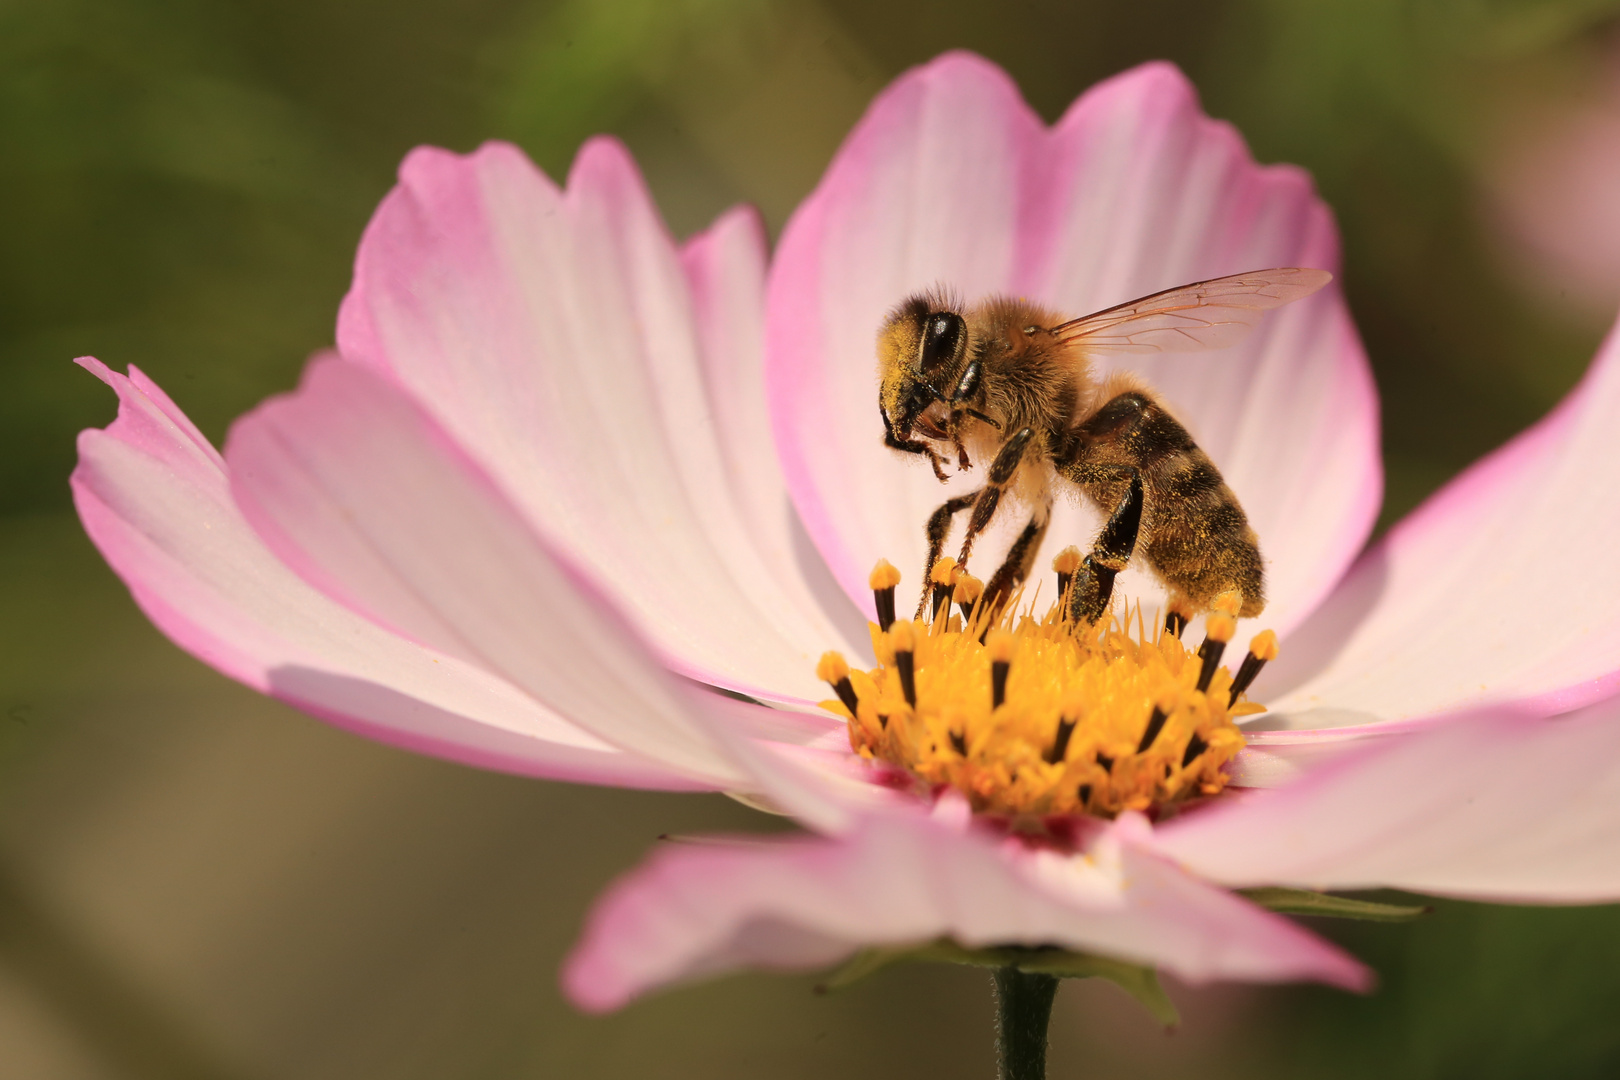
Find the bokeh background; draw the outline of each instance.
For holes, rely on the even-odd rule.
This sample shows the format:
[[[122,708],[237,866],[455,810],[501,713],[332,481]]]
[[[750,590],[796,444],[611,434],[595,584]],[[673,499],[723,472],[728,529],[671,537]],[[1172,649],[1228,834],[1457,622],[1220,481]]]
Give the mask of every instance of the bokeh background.
[[[1199,85],[1208,111],[1237,123],[1260,159],[1303,163],[1339,215],[1346,242],[1345,284],[1384,395],[1388,524],[1465,464],[1541,416],[1577,379],[1620,304],[1620,4],[1612,0],[1018,0],[60,0],[0,0],[0,954],[0,1078],[981,1077],[992,1073],[988,978],[964,969],[892,969],[841,995],[813,996],[813,979],[750,975],[654,997],[610,1018],[582,1018],[560,999],[554,974],[592,896],[666,832],[769,827],[727,799],[602,791],[489,775],[367,744],[242,690],[174,649],[148,626],[77,528],[66,492],[76,430],[111,419],[113,396],[68,361],[83,352],[145,368],[218,440],[233,416],[294,382],[305,355],[328,343],[359,232],[410,146],[512,138],[558,176],[585,135],[611,130],[631,145],[674,232],[688,235],[733,201],[753,201],[777,230],[873,94],[898,72],[949,47],[972,47],[1007,67],[1048,120],[1091,82],[1151,57],[1177,60]],[[1172,988],[1186,1023],[1168,1036],[1112,987],[1066,984],[1053,1023],[1053,1077],[1597,1077],[1620,1071],[1620,910],[1492,908],[1446,902],[1416,926],[1325,928],[1379,969],[1383,987],[1368,999],[1315,989]]]

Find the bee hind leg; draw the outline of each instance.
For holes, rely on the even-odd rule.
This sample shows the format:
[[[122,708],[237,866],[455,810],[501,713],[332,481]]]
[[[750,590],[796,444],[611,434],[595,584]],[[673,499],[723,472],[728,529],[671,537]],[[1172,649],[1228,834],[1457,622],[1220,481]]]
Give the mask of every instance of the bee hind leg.
[[[1114,509],[1074,576],[1069,592],[1068,617],[1076,623],[1095,623],[1108,608],[1117,574],[1125,568],[1133,552],[1139,535],[1143,505],[1143,490],[1140,472],[1130,468],[1126,492]]]

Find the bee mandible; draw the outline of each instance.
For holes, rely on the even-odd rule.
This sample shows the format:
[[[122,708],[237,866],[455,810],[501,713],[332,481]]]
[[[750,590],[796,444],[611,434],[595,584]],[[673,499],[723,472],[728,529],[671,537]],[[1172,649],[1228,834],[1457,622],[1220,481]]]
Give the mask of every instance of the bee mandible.
[[[1000,604],[1027,575],[1048,527],[1055,487],[1071,484],[1108,517],[1093,546],[1069,577],[1066,616],[1078,622],[1095,622],[1108,607],[1115,577],[1137,553],[1170,591],[1166,627],[1178,635],[1191,617],[1221,602],[1243,617],[1258,615],[1265,605],[1264,575],[1257,539],[1239,502],[1210,459],[1146,382],[1124,372],[1098,378],[1091,359],[1101,353],[1146,353],[1221,348],[1241,340],[1267,311],[1314,293],[1332,279],[1329,272],[1279,267],[1181,286],[1068,321],[1027,301],[995,296],[968,307],[941,290],[907,298],[887,316],[878,335],[879,399],[887,447],[928,458],[942,483],[952,454],[959,469],[989,459],[983,487],[941,503],[926,522],[928,550],[918,617],[928,604],[931,577],[956,514],[972,510],[956,563],[963,565],[1009,491],[1033,508],[1030,519],[985,587],[984,599]]]

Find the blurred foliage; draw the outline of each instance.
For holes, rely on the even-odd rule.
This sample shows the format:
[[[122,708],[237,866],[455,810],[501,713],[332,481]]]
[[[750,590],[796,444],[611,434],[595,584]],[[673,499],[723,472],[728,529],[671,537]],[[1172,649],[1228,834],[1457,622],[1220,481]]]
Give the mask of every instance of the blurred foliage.
[[[1523,293],[1485,207],[1485,174],[1512,143],[1505,118],[1590,97],[1615,52],[1616,0],[1149,0],[1129,5],[1025,0],[987,6],[954,0],[347,0],[0,0],[0,362],[8,379],[0,401],[0,596],[0,776],[17,797],[0,808],[0,834],[29,836],[49,821],[84,818],[118,784],[167,792],[209,727],[226,715],[254,748],[273,745],[289,718],[181,660],[146,627],[64,517],[74,432],[111,416],[110,394],[66,361],[80,352],[148,369],[216,439],[232,417],[295,380],[306,354],[328,343],[358,234],[407,148],[426,141],[464,150],[491,136],[515,139],[558,177],[586,135],[609,130],[632,146],[675,232],[686,235],[734,200],[754,200],[777,230],[871,96],[901,69],[952,47],[972,47],[1008,68],[1043,115],[1054,119],[1086,85],[1141,60],[1169,56],[1193,76],[1211,113],[1233,120],[1261,158],[1310,168],[1344,229],[1346,287],[1384,395],[1390,521],[1455,471],[1541,415],[1577,379],[1605,328]],[[786,1055],[839,1072],[922,1062],[933,1075],[975,1075],[988,1065],[975,982],[884,971],[850,1005],[822,1006],[761,976],[661,999],[606,1022],[574,1019],[554,994],[549,974],[594,888],[634,853],[642,826],[676,817],[729,822],[736,808],[521,783],[403,758],[308,726],[274,765],[266,820],[293,813],[316,753],[410,781],[422,820],[463,821],[464,832],[389,837],[404,852],[385,874],[346,854],[332,894],[276,919],[270,966],[348,954],[332,942],[371,941],[375,911],[453,904],[400,868],[480,846],[492,821],[570,819],[569,830],[522,832],[453,882],[459,906],[506,902],[472,971],[426,914],[387,941],[419,944],[423,959],[384,962],[376,944],[319,997],[324,1024],[364,1031],[364,1050],[321,1027],[239,1030],[215,1017],[207,994],[183,1008],[119,1007],[145,969],[92,935],[68,947],[85,994],[41,975],[39,992],[85,1042],[129,1063],[159,1051],[117,1048],[134,1017],[168,1016],[182,1033],[153,1047],[235,1046],[262,1075],[387,1075],[505,1075],[744,1075],[795,1068]],[[1614,909],[1534,910],[1446,903],[1418,924],[1329,930],[1380,970],[1384,988],[1365,1000],[1313,989],[1266,991],[1228,1017],[1190,1065],[1155,1033],[1059,1013],[1053,1062],[1101,1075],[1492,1077],[1610,1076],[1620,1064],[1620,1038],[1609,1005],[1620,993],[1620,916]],[[490,891],[480,874],[514,874],[543,848],[567,866],[595,851],[584,876],[559,892],[537,871],[524,892]],[[39,910],[64,941],[78,924],[68,908],[24,904],[9,892],[37,887],[0,844],[0,912]],[[402,985],[421,993],[451,977],[464,1015],[416,1026]],[[240,992],[265,1016],[314,986],[247,973]],[[202,910],[214,877],[182,867],[165,884]],[[0,933],[0,1015],[20,956]]]
[[[1441,902],[1431,917],[1403,926],[1325,927],[1379,972],[1380,987],[1371,997],[1355,998],[1316,989],[1297,991],[1250,1034],[1266,1047],[1253,1058],[1265,1074],[1342,1078],[1376,1075],[1398,1080],[1463,1077],[1473,1080],[1505,1080],[1612,1076],[1620,1062],[1620,1028],[1607,1019],[1620,992],[1620,918],[1614,908],[1534,909]]]

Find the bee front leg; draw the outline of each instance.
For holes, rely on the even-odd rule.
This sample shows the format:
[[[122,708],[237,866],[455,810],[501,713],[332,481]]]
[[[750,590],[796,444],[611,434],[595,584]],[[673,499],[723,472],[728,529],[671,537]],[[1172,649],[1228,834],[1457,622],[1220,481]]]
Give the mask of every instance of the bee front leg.
[[[1139,535],[1144,500],[1141,473],[1135,467],[1123,465],[1070,466],[1064,474],[1079,484],[1127,480],[1126,489],[1092,546],[1092,550],[1075,573],[1068,597],[1068,617],[1076,623],[1095,623],[1107,609],[1117,574],[1126,567],[1135,547]]]
[[[961,566],[966,564],[975,541],[993,518],[1003,491],[1011,482],[1033,437],[1033,429],[1026,427],[1013,434],[1003,445],[989,468],[986,486],[979,491],[957,561]]]
[[[880,404],[880,414],[883,420],[885,429],[884,446],[909,453],[927,456],[938,481],[944,483],[948,481],[949,477],[944,468],[944,458],[929,445],[918,440],[900,438],[896,432],[887,412]]]
[[[959,435],[954,437],[954,444],[957,451],[958,465],[959,471],[966,471],[972,468],[972,463],[966,449],[961,440]]]
[[[944,543],[954,516],[962,510],[974,504],[981,494],[983,489],[947,500],[933,511],[927,520],[926,533],[929,549],[926,563],[923,569],[921,594],[915,618],[922,618],[928,607],[928,602],[932,592],[931,574],[943,551]]]

